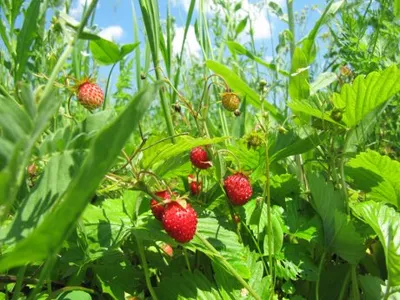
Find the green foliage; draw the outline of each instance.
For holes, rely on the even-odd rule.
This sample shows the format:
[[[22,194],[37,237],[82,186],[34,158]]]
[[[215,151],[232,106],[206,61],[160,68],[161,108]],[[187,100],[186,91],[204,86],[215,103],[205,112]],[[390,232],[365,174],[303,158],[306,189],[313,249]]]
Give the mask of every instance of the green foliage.
[[[0,202],[0,299],[318,299],[398,299],[400,294],[399,227],[400,182],[399,35],[399,1],[328,1],[299,11],[292,0],[281,5],[273,1],[211,1],[188,1],[187,13],[180,22],[170,4],[149,0],[132,1],[133,40],[124,45],[101,38],[95,16],[96,0],[85,5],[80,22],[71,17],[74,1],[6,1],[0,1]],[[190,203],[197,213],[196,233],[189,242],[182,244],[170,237],[152,213],[151,199],[160,200],[157,192],[165,190],[181,204]],[[244,206],[232,206],[222,185],[226,177],[238,171],[249,177],[252,191],[249,201]],[[103,108],[88,111],[77,100],[76,83],[88,75],[105,93]],[[190,150],[199,146],[205,149],[212,167],[200,170],[191,164]],[[270,41],[261,42],[258,33],[258,12],[274,23]],[[221,92],[237,92],[241,106],[234,112],[225,111],[221,103]],[[189,42],[193,31],[201,50],[195,54]],[[201,186],[194,194],[193,179]],[[315,10],[321,15],[317,19],[309,14]]]
[[[372,227],[372,228],[378,236],[379,240],[384,248],[386,261],[386,265],[388,273],[388,288],[400,285],[400,267],[399,269],[400,248],[397,242],[400,234],[399,229],[399,225],[400,215],[396,210],[383,203],[379,203],[371,201],[368,201],[363,203],[352,205],[352,210],[356,216]]]
[[[390,203],[394,205],[398,208],[400,205],[400,163],[378,153],[374,151],[369,150],[366,152],[360,153],[358,156],[350,160],[347,164],[348,169],[346,173],[354,180],[355,187],[368,193],[367,199]]]
[[[339,191],[335,191],[330,183],[326,183],[322,177],[313,175],[309,177],[309,182],[312,195],[312,205],[322,219],[324,230],[324,244],[327,250],[332,250],[350,263],[355,264],[363,257],[364,251],[363,241],[361,237],[357,232],[353,224],[348,221],[345,212],[345,204],[344,200],[341,196]]]
[[[354,81],[352,85],[347,84],[343,86],[340,94],[335,93],[332,100],[336,108],[344,108],[343,120],[348,127],[356,127],[362,119],[377,107],[388,100],[400,91],[400,71],[396,66],[392,66],[381,72],[372,72],[365,77],[360,75]]]
[[[149,87],[137,95],[115,121],[100,132],[93,141],[87,155],[82,163],[80,170],[75,174],[74,178],[69,185],[66,193],[58,196],[58,205],[46,219],[25,239],[18,243],[13,251],[5,255],[0,258],[1,265],[0,270],[5,270],[12,267],[20,266],[26,263],[45,259],[48,255],[52,255],[57,252],[62,242],[68,235],[73,226],[86,206],[89,198],[95,190],[104,175],[110,167],[129,136],[138,124],[140,117],[147,109],[153,99],[151,95],[157,90],[153,87]],[[135,122],[130,121],[133,115]]]
[[[99,38],[100,39],[90,40],[90,49],[96,62],[103,65],[108,65],[117,63],[123,59],[127,55],[131,53],[139,44],[139,43],[132,44],[128,44],[124,45],[120,48],[114,43],[105,39]]]
[[[296,48],[294,52],[292,60],[291,75],[289,83],[289,95],[292,100],[300,100],[307,99],[310,93],[309,86],[309,66],[306,54],[305,54],[301,48]]]

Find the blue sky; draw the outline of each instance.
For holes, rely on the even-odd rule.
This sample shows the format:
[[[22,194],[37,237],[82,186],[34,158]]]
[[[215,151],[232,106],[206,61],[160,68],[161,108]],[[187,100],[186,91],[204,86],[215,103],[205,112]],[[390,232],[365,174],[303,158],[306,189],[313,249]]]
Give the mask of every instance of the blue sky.
[[[103,30],[102,35],[119,43],[129,43],[133,41],[132,9],[130,0],[99,0],[99,5],[96,12],[95,22]],[[276,17],[272,15],[272,25],[273,37],[269,35],[269,24],[265,15],[265,9],[261,12],[257,10],[255,4],[268,1],[252,0],[246,0],[241,2],[245,8],[243,12],[252,11],[254,14],[254,21],[256,25],[256,41],[258,45],[264,44],[269,48],[268,52],[270,52],[271,38],[277,41],[278,33],[287,28],[287,24]],[[176,18],[177,31],[176,44],[178,44],[180,37],[183,33],[184,24],[186,20],[187,10],[190,0],[159,0],[161,18],[165,20],[168,1],[170,3],[171,13]],[[321,12],[326,4],[321,0],[294,0],[295,11],[299,12],[306,6],[311,7],[316,5]],[[297,39],[308,32],[311,26],[319,16],[319,12],[315,10],[310,10],[308,16],[307,28],[303,29],[297,33]],[[76,0],[73,2],[71,14],[78,19],[81,13],[81,8],[86,0]],[[282,8],[286,14],[286,0],[275,0]],[[188,37],[190,44],[196,43],[194,36],[194,32],[190,32]],[[136,12],[140,19],[140,11],[137,0],[134,0]],[[264,57],[269,57],[272,53],[266,53]],[[238,2],[238,0],[229,0],[233,2]],[[192,51],[199,50],[195,47]]]
[[[101,35],[105,38],[109,39],[121,44],[133,42],[132,1],[135,5],[136,14],[141,20],[141,12],[138,4],[139,0],[99,0],[99,4],[96,11],[95,22],[102,30]],[[246,16],[249,11],[253,15],[252,21],[255,26],[256,47],[260,49],[266,49],[262,57],[265,61],[270,61],[272,57],[271,39],[273,39],[274,45],[277,46],[279,33],[286,29],[288,25],[275,16],[271,14],[271,25],[267,20],[266,13],[266,9],[261,10],[257,8],[256,4],[266,3],[266,0],[242,0],[243,9],[238,13]],[[187,12],[190,0],[159,0],[161,19],[165,20],[168,2],[169,2],[171,14],[175,17],[176,23],[176,37],[174,41],[174,49],[180,49],[186,20]],[[307,6],[310,8],[307,14],[307,20],[305,28],[296,28],[296,39],[298,40],[309,32],[312,26],[319,17],[325,6],[325,1],[321,0],[294,0],[294,11],[300,13],[302,9]],[[189,51],[193,55],[201,57],[201,53],[195,37],[193,25],[189,30],[186,44],[190,45]],[[81,15],[83,6],[87,0],[74,0],[70,14],[78,20]],[[105,82],[110,67],[102,67],[100,70],[100,81]],[[284,13],[286,13],[286,0],[275,0],[274,2],[280,5]],[[118,70],[113,73],[112,82],[115,82]],[[238,42],[245,42],[247,34],[243,33],[244,40]],[[196,10],[193,19],[193,24],[197,16]],[[272,26],[272,35],[271,37],[269,26]],[[138,31],[142,32],[145,30],[141,27]],[[228,0],[237,3],[239,0]]]

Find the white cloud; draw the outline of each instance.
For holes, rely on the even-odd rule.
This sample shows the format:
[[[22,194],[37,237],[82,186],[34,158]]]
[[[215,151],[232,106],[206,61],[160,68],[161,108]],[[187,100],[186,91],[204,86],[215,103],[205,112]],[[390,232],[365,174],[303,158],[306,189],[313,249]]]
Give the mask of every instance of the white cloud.
[[[188,11],[190,6],[191,0],[172,0],[172,4],[175,6],[183,6],[186,12],[187,11]]]
[[[267,56],[264,56],[264,61],[266,61],[268,63],[272,63],[273,59],[273,56],[269,55],[265,55]]]
[[[83,10],[85,6],[88,7],[91,3],[94,0],[78,0],[76,3],[76,5],[70,9],[70,15],[75,18],[77,18],[81,17]]]
[[[113,25],[115,26],[111,26],[107,27],[100,31],[99,35],[103,38],[107,40],[114,41],[116,41],[122,37],[123,33],[123,29],[122,27],[118,25]]]
[[[241,1],[237,0],[226,0],[234,4],[241,2],[242,4],[242,8],[235,13],[237,18],[241,20],[247,16],[249,16],[251,20],[251,23],[254,29],[254,39],[265,39],[270,37],[271,33],[271,26],[273,29],[273,25],[269,23],[266,14],[266,10],[265,5],[261,8],[259,4],[265,4],[264,0],[257,3],[249,3],[249,0],[245,0]],[[205,9],[211,14],[212,13],[217,14],[223,14],[223,10],[219,7],[217,7],[213,4],[211,0],[205,0],[206,5]],[[172,3],[176,6],[182,6],[187,12],[190,5],[191,0],[173,0]],[[285,10],[284,4],[285,0],[274,0],[274,2],[280,5]],[[246,30],[248,31],[250,27],[249,21]],[[196,10],[198,7],[196,5]],[[223,15],[220,17],[224,17]]]
[[[194,26],[190,25],[187,34],[185,45],[185,51],[186,51],[192,55],[197,56],[199,56],[199,51],[200,53],[201,48],[197,40],[195,35]],[[177,27],[175,31],[175,36],[173,42],[173,53],[176,54],[180,54],[181,49],[183,41],[184,33],[184,27]]]

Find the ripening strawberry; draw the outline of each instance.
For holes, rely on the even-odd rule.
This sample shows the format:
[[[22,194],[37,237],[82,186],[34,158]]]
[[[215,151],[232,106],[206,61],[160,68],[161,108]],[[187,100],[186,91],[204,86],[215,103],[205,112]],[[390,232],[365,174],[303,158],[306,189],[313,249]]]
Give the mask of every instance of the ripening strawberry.
[[[233,205],[243,205],[248,202],[252,195],[252,187],[246,175],[241,173],[237,173],[227,177],[224,181],[224,188],[229,199]]]
[[[150,204],[151,209],[153,214],[155,217],[157,219],[161,221],[162,220],[162,216],[164,213],[165,207],[164,209],[164,204],[154,199],[151,199]],[[168,191],[164,190],[165,191],[159,191],[155,193],[155,195],[163,199],[170,199],[171,197],[170,193]]]
[[[192,149],[190,153],[190,159],[193,165],[198,168],[201,169],[206,169],[212,166],[212,164],[208,157],[208,155],[205,149],[201,147],[196,147]]]
[[[233,216],[233,220],[236,224],[240,223],[241,220],[239,215],[235,214]]]
[[[172,257],[173,255],[173,247],[172,249],[171,245],[167,244],[163,244],[162,249],[169,257]]]
[[[176,201],[172,201],[166,205],[162,219],[162,223],[163,227],[168,234],[170,236],[176,240],[177,242],[184,243],[188,242],[193,239],[196,231],[197,225],[197,212],[193,209],[189,203],[186,203],[186,207],[184,207]]]
[[[222,104],[225,109],[231,112],[232,112],[238,109],[240,104],[240,100],[236,93],[230,92],[226,92],[221,94],[222,98]]]
[[[191,192],[192,195],[196,195],[200,194],[202,185],[202,182],[197,182],[196,178],[191,174],[188,177],[188,181]]]
[[[78,83],[77,88],[77,98],[80,104],[86,108],[86,109],[91,110],[101,107],[103,103],[104,99],[104,94],[101,88],[94,82],[90,79],[84,79]]]

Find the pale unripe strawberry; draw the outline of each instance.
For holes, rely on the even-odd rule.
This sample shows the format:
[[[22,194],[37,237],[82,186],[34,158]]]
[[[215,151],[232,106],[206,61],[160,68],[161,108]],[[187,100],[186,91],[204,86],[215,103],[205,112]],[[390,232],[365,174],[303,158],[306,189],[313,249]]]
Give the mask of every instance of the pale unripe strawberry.
[[[236,93],[230,92],[226,92],[221,94],[222,98],[222,104],[225,109],[231,112],[233,112],[238,109],[240,104],[240,100]]]
[[[101,107],[104,101],[104,95],[103,91],[97,84],[93,82],[89,79],[85,79],[80,82],[79,83],[77,87],[77,98],[80,104],[86,108],[86,109],[91,110]]]

